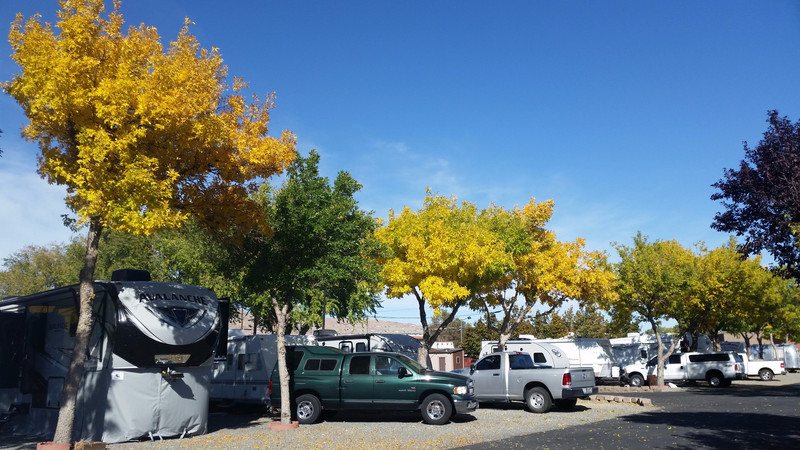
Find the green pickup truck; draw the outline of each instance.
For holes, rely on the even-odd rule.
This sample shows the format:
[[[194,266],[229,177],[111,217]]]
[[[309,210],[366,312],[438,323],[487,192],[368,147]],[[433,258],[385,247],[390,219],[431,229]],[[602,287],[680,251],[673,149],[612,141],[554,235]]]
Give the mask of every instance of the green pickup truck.
[[[316,423],[323,410],[392,410],[409,411],[420,410],[424,421],[430,424],[438,425],[447,423],[454,414],[467,413],[475,410],[478,404],[474,396],[472,381],[465,376],[426,369],[413,360],[399,354],[384,352],[370,352],[348,353],[335,348],[319,346],[287,346],[287,365],[289,369],[293,410],[300,424]],[[270,393],[272,405],[280,405],[280,387],[277,363],[270,382]]]

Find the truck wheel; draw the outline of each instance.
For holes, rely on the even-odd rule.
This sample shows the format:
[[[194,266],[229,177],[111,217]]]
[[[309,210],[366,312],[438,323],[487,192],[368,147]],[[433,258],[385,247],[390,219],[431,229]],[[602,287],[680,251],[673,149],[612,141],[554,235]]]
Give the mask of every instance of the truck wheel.
[[[569,399],[564,399],[554,400],[554,405],[555,403],[556,408],[562,411],[568,411],[572,409],[576,406],[577,402],[577,398],[573,398]]]
[[[426,423],[434,425],[442,425],[448,422],[453,413],[453,407],[448,398],[441,394],[431,394],[424,399],[421,409],[423,419]]]
[[[297,419],[300,424],[314,424],[319,418],[322,411],[320,400],[314,394],[303,394],[297,398],[296,405],[296,411]]]
[[[762,368],[764,369],[759,370],[759,376],[761,380],[766,381],[770,381],[774,378],[774,374],[771,369],[766,368]]]
[[[721,387],[724,379],[722,375],[719,372],[714,371],[707,373],[707,381],[710,387]]]
[[[543,387],[534,387],[526,392],[525,397],[526,406],[531,412],[538,413],[546,413],[551,408],[552,400],[549,393]]]
[[[631,386],[638,387],[642,386],[644,385],[644,381],[643,377],[639,374],[638,373],[636,374],[632,374],[629,381]]]

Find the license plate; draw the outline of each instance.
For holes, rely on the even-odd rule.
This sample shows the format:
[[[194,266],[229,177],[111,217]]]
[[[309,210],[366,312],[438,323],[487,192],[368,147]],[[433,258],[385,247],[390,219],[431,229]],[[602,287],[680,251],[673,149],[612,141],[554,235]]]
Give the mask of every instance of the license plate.
[[[583,388],[583,393],[586,394],[592,394],[593,389],[591,388]]]

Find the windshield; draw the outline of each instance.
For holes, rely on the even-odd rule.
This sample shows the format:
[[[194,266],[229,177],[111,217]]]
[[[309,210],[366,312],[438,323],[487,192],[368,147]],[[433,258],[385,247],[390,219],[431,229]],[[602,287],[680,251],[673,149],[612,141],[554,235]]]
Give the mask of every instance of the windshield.
[[[420,374],[425,372],[427,369],[416,361],[409,358],[403,355],[395,355],[399,360],[407,366],[413,371]]]

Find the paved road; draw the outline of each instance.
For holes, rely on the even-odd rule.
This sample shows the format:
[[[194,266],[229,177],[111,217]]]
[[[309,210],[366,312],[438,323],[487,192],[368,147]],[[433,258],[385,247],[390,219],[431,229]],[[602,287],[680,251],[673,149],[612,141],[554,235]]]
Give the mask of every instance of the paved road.
[[[703,383],[662,392],[642,393],[635,395],[652,399],[656,409],[650,412],[624,416],[581,427],[572,427],[557,432],[537,433],[464,448],[545,448],[552,449],[575,448],[608,449],[673,448],[682,449],[715,448],[735,449],[800,448],[800,380],[798,374],[790,374],[788,379],[795,384],[775,382],[739,382],[728,388],[711,389]]]

